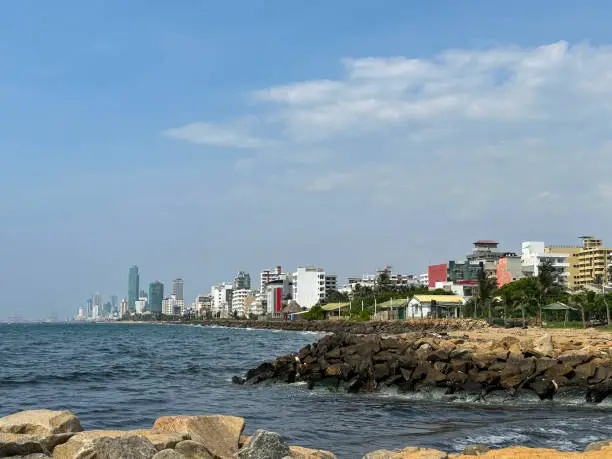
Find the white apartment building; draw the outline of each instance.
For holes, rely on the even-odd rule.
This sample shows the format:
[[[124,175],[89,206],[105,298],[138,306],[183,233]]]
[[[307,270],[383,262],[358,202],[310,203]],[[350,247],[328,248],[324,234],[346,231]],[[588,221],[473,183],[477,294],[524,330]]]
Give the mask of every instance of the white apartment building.
[[[146,311],[148,302],[148,299],[145,297],[140,297],[139,299],[135,301],[135,310],[136,314],[142,314]]]
[[[285,279],[288,275],[282,272],[282,267],[279,265],[273,270],[268,269],[264,270],[260,273],[260,291],[264,292],[267,283],[278,280]]]
[[[254,294],[252,290],[248,289],[239,289],[233,291],[232,298],[232,314],[237,314],[238,317],[245,317],[245,301],[248,297],[252,297]]]
[[[232,300],[233,284],[229,283],[222,283],[211,287],[211,310],[214,316],[220,313],[221,317],[229,317],[231,313]]]
[[[389,277],[389,285],[394,288],[405,288],[414,287],[422,285],[422,276],[427,276],[427,283],[428,281],[428,275],[421,275],[417,276],[410,274],[393,273],[391,267],[388,266],[377,270],[375,274],[363,274],[362,277],[349,277],[346,287],[350,292],[354,291],[357,285],[361,287],[367,287],[372,288],[376,287],[379,276],[384,273],[387,273]]]
[[[308,267],[298,267],[296,272],[292,276],[292,297],[301,307],[310,308],[325,299],[327,289],[336,290],[336,276],[326,276],[325,272],[322,268]]]
[[[176,298],[173,294],[172,296],[164,298],[162,301],[162,314],[167,315],[175,315]]]
[[[524,273],[529,276],[538,276],[539,272],[539,268],[542,263],[549,261],[555,269],[556,275],[556,281],[561,285],[568,285],[569,275],[569,269],[570,265],[568,261],[570,253],[549,253],[545,252],[545,243],[538,241],[527,241],[522,243],[521,266]]]

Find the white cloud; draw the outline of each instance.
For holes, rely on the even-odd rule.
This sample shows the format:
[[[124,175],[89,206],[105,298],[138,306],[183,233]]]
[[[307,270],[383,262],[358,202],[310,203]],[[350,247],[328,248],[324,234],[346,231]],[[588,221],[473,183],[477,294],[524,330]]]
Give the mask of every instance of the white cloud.
[[[349,190],[345,205],[374,210],[383,205],[409,212],[440,212],[461,219],[485,219],[494,209],[507,211],[502,218],[525,218],[526,211],[536,215],[543,206],[558,209],[556,216],[568,211],[568,201],[582,206],[593,205],[588,198],[609,199],[609,171],[612,167],[610,126],[612,122],[612,47],[584,44],[572,45],[563,41],[532,48],[510,46],[479,50],[447,50],[429,58],[393,57],[342,58],[342,78],[294,82],[253,91],[249,108],[257,111],[246,129],[233,130],[226,126],[198,123],[173,130],[174,136],[195,142],[260,150],[252,166],[253,178],[261,190],[269,181],[271,189],[295,190],[297,200],[306,191],[330,194]],[[272,131],[281,142],[271,146],[264,137],[250,134]],[[307,161],[308,153],[325,152],[322,161]],[[542,225],[553,225],[554,219],[542,219]],[[290,178],[279,184],[282,175]]]
[[[244,130],[238,127],[220,126],[214,124],[203,122],[195,122],[181,127],[168,129],[162,133],[169,137],[194,143],[222,147],[248,149],[261,148],[269,144],[270,142],[249,134]]]

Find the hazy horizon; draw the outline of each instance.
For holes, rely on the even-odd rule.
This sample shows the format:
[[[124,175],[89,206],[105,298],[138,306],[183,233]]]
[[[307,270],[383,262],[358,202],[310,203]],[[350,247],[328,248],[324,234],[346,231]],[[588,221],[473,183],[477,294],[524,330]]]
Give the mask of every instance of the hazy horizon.
[[[612,121],[612,13],[605,2],[469,2],[349,1],[293,3],[282,1],[167,2],[62,0],[50,3],[6,2],[0,10],[0,189],[3,193],[0,256],[2,296],[0,318],[72,317],[93,292],[126,297],[129,267],[138,264],[142,286],[159,279],[170,290],[172,278],[183,277],[187,301],[244,269],[256,285],[261,269],[315,265],[337,274],[340,282],[390,264],[397,272],[423,273],[428,265],[462,258],[476,239],[495,239],[506,250],[519,251],[521,240],[540,240],[552,244],[575,244],[585,232],[601,238],[612,247],[610,229]]]

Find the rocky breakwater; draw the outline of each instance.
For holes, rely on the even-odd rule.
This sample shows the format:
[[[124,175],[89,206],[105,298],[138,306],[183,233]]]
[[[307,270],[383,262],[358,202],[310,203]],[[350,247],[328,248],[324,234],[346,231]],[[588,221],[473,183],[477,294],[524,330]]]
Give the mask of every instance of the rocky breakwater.
[[[461,330],[476,330],[488,328],[487,321],[471,319],[421,319],[411,320],[377,321],[321,320],[254,320],[232,319],[215,319],[203,321],[193,322],[205,326],[219,326],[235,328],[276,329],[280,330],[361,334],[377,334],[381,333],[392,334],[399,334],[409,332],[423,332],[427,331],[438,332],[445,332]]]
[[[284,439],[276,433],[259,430],[249,437],[243,435],[244,419],[238,417],[218,415],[186,416],[169,416],[158,418],[150,429],[130,430],[100,430],[84,431],[77,416],[69,411],[34,410],[16,413],[0,419],[0,457],[38,459],[51,457],[59,459],[217,459],[221,458],[254,459],[313,458],[336,459],[335,455],[329,452],[288,445]]]
[[[350,392],[373,392],[392,387],[403,393],[430,393],[450,400],[460,398],[470,401],[499,401],[518,396],[534,399],[579,400],[593,404],[601,403],[612,393],[612,342],[604,339],[597,343],[586,343],[579,340],[554,340],[548,333],[525,341],[510,335],[494,341],[471,339],[467,336],[414,333],[395,335],[358,335],[337,333],[305,347],[296,353],[265,362],[246,373],[245,377],[234,377],[234,383],[250,385],[268,381],[282,383],[307,382],[310,388],[321,385],[343,388]]]

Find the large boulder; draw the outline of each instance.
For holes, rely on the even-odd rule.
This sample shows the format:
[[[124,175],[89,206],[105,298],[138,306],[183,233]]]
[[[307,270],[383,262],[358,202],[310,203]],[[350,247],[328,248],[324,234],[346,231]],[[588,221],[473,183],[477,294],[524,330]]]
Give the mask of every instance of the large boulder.
[[[599,441],[591,443],[586,447],[584,451],[586,452],[603,451],[604,449],[608,449],[608,451],[612,453],[612,441],[608,440],[604,441]]]
[[[388,450],[378,450],[367,454],[361,459],[447,459],[449,455],[445,452],[428,448],[414,447],[408,447],[404,449],[392,451]]]
[[[152,430],[156,432],[173,433],[187,433],[192,440],[202,444],[213,454],[222,457],[230,457],[238,452],[240,437],[244,428],[244,419],[239,417],[218,415],[201,415],[199,416],[167,416],[159,418],[155,421]]]
[[[81,432],[83,429],[77,416],[73,413],[69,411],[37,410],[30,410],[15,413],[0,419],[0,432],[18,434],[48,435]]]
[[[98,430],[78,433],[72,437],[65,443],[56,447],[53,452],[53,458],[58,459],[115,459],[119,458],[126,459],[150,459],[158,452],[153,443],[143,436],[134,435],[126,432],[118,431],[103,431]]]
[[[4,433],[0,433],[0,457],[35,454],[37,453],[50,454],[57,445],[65,442],[74,434],[55,434],[49,435]]]
[[[237,459],[282,459],[292,455],[288,444],[279,434],[263,430],[257,430],[253,435],[248,442],[234,457]]]

